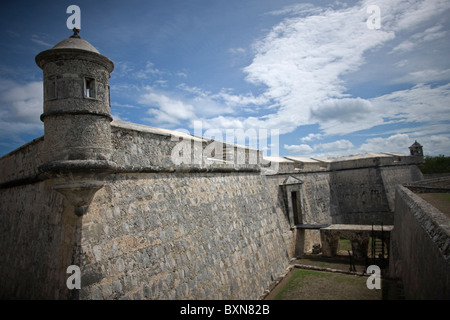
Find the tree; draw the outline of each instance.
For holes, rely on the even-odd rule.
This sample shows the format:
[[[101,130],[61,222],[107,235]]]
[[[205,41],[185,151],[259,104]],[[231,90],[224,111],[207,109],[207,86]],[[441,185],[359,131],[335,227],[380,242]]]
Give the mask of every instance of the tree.
[[[431,156],[425,156],[425,163],[421,169],[422,173],[426,174],[439,173],[449,173],[450,171],[450,157],[447,157],[443,155],[433,157]]]

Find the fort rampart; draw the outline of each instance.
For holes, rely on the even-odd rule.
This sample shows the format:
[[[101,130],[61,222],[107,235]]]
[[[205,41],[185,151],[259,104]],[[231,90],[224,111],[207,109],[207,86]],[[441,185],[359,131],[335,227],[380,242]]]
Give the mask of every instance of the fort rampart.
[[[84,215],[76,216],[74,205],[55,189],[61,178],[43,173],[38,169],[42,162],[39,157],[44,139],[37,139],[0,159],[1,174],[1,275],[1,297],[65,299],[69,298],[92,299],[256,299],[285,271],[290,259],[312,249],[313,244],[320,243],[320,227],[332,224],[349,222],[363,224],[393,222],[393,211],[388,200],[394,184],[410,182],[420,173],[414,164],[400,165],[386,162],[383,167],[372,159],[371,166],[330,170],[329,166],[307,170],[287,169],[279,162],[280,172],[268,175],[263,174],[260,164],[240,164],[220,161],[194,166],[170,162],[172,151],[179,141],[168,131],[114,121],[111,126],[112,156],[117,168],[101,178],[102,186],[94,195]],[[65,282],[68,276],[66,269],[70,265],[80,265],[82,290],[68,290]],[[293,221],[292,202],[283,186],[286,181],[292,190],[298,189],[301,221]],[[298,225],[314,226],[302,230]],[[206,148],[209,143],[203,143],[201,148]],[[88,177],[95,180],[95,174]]]
[[[392,234],[390,272],[392,277],[402,278],[405,294],[406,299],[450,299],[450,218],[438,210],[406,187],[398,186],[396,196],[396,205],[394,229]]]
[[[109,75],[114,67],[113,63],[85,41],[74,35],[38,55],[35,60],[44,73],[44,112],[41,116],[44,126],[44,137],[39,138],[0,158],[0,299],[258,299],[285,270],[291,259],[311,250],[313,245],[321,242],[320,229],[333,224],[392,224],[394,220],[395,185],[408,183],[423,178],[417,166],[423,159],[421,155],[371,154],[335,159],[297,159],[290,157],[264,157],[261,150],[172,131],[119,121],[111,121],[109,95]],[[67,287],[67,267],[76,265],[81,270],[81,289]]]

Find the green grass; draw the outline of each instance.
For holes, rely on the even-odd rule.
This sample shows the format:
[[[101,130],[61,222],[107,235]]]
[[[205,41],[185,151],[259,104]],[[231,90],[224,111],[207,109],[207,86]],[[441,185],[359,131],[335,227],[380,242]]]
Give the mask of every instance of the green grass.
[[[366,277],[351,275],[310,270],[299,269],[294,272],[289,280],[273,299],[276,300],[332,300],[339,299],[362,300],[382,300],[382,290],[369,290],[366,285]]]
[[[450,205],[450,193],[436,193],[434,194],[439,200],[443,201],[447,201]]]
[[[345,238],[340,238],[340,244],[339,242],[340,250],[353,252],[352,251],[351,241]],[[370,256],[372,245],[372,241],[373,241],[372,237],[369,238],[368,247],[368,253]],[[444,194],[448,196],[446,197],[445,197],[449,202],[450,204],[450,194]],[[376,238],[376,241],[377,243],[381,243],[381,239],[380,238]],[[385,252],[387,252],[387,246],[385,243]]]
[[[345,238],[340,238],[340,250],[348,251],[352,251],[352,248],[350,240],[349,240]]]
[[[284,295],[289,291],[293,290],[298,284],[300,282],[306,277],[311,276],[326,278],[329,275],[325,273],[320,273],[315,271],[299,269],[293,274],[289,281],[280,291],[275,297],[274,300],[281,300]]]

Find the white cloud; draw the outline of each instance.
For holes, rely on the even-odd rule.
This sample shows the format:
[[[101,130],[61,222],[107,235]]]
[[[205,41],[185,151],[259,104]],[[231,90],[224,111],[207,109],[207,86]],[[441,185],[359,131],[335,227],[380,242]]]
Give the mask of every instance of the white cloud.
[[[164,87],[168,87],[168,81],[166,80],[159,79],[161,80],[156,80],[153,82],[155,86]]]
[[[263,95],[257,96],[255,97],[252,93],[242,94],[234,94],[232,89],[227,89],[223,88],[219,93],[214,94],[201,88],[189,86],[184,83],[177,86],[180,89],[192,95],[193,98],[198,100],[203,99],[216,102],[229,107],[239,107],[253,105],[262,105],[267,103],[268,99]]]
[[[416,139],[417,138],[422,139],[423,137],[427,137],[442,134],[442,133],[446,134],[449,130],[449,125],[448,121],[444,121],[431,124],[427,123],[404,129],[388,131],[384,134],[401,133],[405,133]]]
[[[448,106],[450,99],[450,84],[433,87],[429,85],[418,85],[410,89],[397,91],[370,100],[375,109],[379,110],[378,114],[386,118],[401,118],[403,122],[428,122],[432,123],[450,119],[450,109]]]
[[[250,92],[246,94],[234,94],[232,89],[223,89],[216,93],[212,93],[206,90],[196,87],[189,86],[183,83],[176,87],[188,95],[182,98],[182,99],[193,105],[196,111],[196,114],[201,116],[204,120],[208,117],[215,117],[221,114],[222,118],[216,120],[222,123],[226,123],[223,120],[231,115],[236,114],[253,113],[261,106],[265,105],[269,100],[263,95],[255,96]],[[238,127],[242,127],[245,125],[241,123]],[[240,121],[236,118],[233,122]],[[207,121],[214,121],[214,119],[210,119]]]
[[[381,7],[382,23],[385,27],[390,28],[396,31],[409,30],[413,30],[421,25],[422,22],[428,21],[440,13],[450,8],[450,3],[446,0],[428,0],[402,1],[380,0],[376,3]],[[364,3],[373,4],[373,0],[368,0]]]
[[[179,77],[186,78],[188,77],[187,73],[183,72],[177,72],[175,75]]]
[[[143,79],[147,79],[152,75],[159,75],[164,73],[153,66],[155,65],[150,61],[147,61],[145,66],[144,69],[142,69],[134,73],[134,75],[136,78]]]
[[[284,145],[284,149],[287,150],[289,155],[299,155],[309,157],[318,157],[341,156],[356,154],[375,153],[380,152],[405,154],[409,154],[409,147],[413,144],[416,139],[422,145],[425,155],[436,155],[443,154],[448,156],[450,148],[450,133],[441,133],[444,128],[437,128],[419,127],[418,130],[411,129],[406,133],[398,133],[385,137],[376,137],[367,139],[358,147],[348,140],[343,139],[327,143],[311,145],[306,144],[294,145]],[[446,128],[448,132],[448,124]],[[432,132],[440,132],[435,134]]]
[[[0,79],[0,135],[4,139],[23,142],[20,136],[26,134],[32,134],[41,135],[43,127],[40,117],[43,111],[43,95],[42,82],[38,81],[21,84],[8,80]]]
[[[340,140],[328,143],[320,144],[318,144],[314,146],[314,150],[321,151],[331,151],[329,152],[340,151],[338,152],[350,150],[354,148],[354,146],[350,141],[345,139]]]
[[[152,121],[159,123],[179,124],[181,120],[195,119],[194,106],[185,103],[181,100],[169,97],[162,93],[157,92],[150,88],[147,88],[148,92],[141,95],[138,101],[138,103],[149,108],[147,112],[148,114],[152,115]]]
[[[442,121],[450,120],[450,109],[448,106],[450,99],[450,84],[432,87],[431,85],[419,84],[410,89],[395,91],[391,93],[367,100],[359,99],[335,99],[323,104],[316,108],[312,108],[311,114],[319,123],[320,128],[328,135],[338,134],[339,135],[370,129],[376,126],[388,125],[395,123],[415,123],[416,127],[419,123],[438,123]]]
[[[285,132],[293,131],[297,126],[311,123],[311,117],[326,116],[315,109],[315,114],[311,114],[311,110],[317,106],[322,105],[327,101],[345,98],[345,88],[340,76],[358,69],[364,62],[364,53],[369,50],[389,40],[393,39],[394,35],[391,31],[378,30],[374,32],[368,29],[364,19],[368,17],[363,7],[357,6],[352,8],[337,10],[322,10],[311,16],[286,19],[281,23],[274,27],[266,37],[255,45],[256,55],[252,63],[244,69],[247,74],[247,80],[256,84],[261,84],[267,87],[266,96],[272,99],[280,105],[276,114],[269,114],[266,124],[285,122],[284,128]],[[347,103],[348,107],[354,111],[354,106]]]
[[[313,152],[315,150],[306,144],[296,145],[286,145],[285,143],[284,147],[287,151],[292,153],[295,154],[309,154]]]
[[[293,145],[284,145],[284,149],[291,153],[295,155],[312,156],[313,154],[323,156],[328,155],[328,156],[341,154],[348,153],[356,147],[349,141],[345,139],[340,140],[321,144],[317,144],[311,147],[311,146],[307,144]]]
[[[374,1],[363,1],[351,7],[342,7],[338,9],[324,9],[302,4],[288,7],[270,14],[291,15],[277,25],[261,40],[254,44],[255,56],[251,64],[244,68],[249,82],[265,87],[265,98],[270,99],[277,108],[275,112],[267,114],[259,119],[265,127],[279,126],[281,133],[291,132],[301,125],[318,123],[325,134],[344,134],[371,128],[385,123],[385,108],[373,105],[372,99],[351,98],[347,93],[343,77],[365,65],[367,53],[386,45],[395,38],[397,33],[416,28],[423,22],[431,19],[450,7],[449,2],[436,0],[422,1],[376,1],[381,8],[382,20],[382,28],[378,30],[367,29],[366,22],[368,15],[365,9]],[[429,68],[422,72],[412,72],[406,76],[410,82],[425,83],[449,78],[449,71]],[[438,24],[414,35],[411,39],[426,42],[445,36],[442,25]],[[403,111],[409,112],[410,105],[403,101]]]
[[[382,138],[380,137],[367,139],[365,143],[360,146],[359,150],[362,152],[384,152],[405,153],[408,151],[408,147],[412,144],[411,139],[408,134],[397,134],[386,138]]]
[[[417,140],[423,147],[424,155],[436,155],[443,154],[448,156],[450,149],[450,133],[440,134],[430,134],[426,131],[420,131],[418,132],[411,132],[407,134],[403,133],[396,134],[386,137],[369,138],[358,148],[358,152],[364,153],[369,152],[388,152],[405,154],[409,154],[409,147]]]
[[[114,72],[114,74],[113,74],[115,78],[120,77],[126,77],[130,75],[134,70],[134,69],[131,62],[127,61],[115,61]]]
[[[225,89],[216,94],[207,91],[197,87],[191,87],[181,83],[177,88],[182,90],[184,94],[177,93],[174,91],[157,90],[153,87],[147,86],[142,94],[138,97],[138,103],[145,107],[149,107],[148,112],[153,118],[148,120],[161,124],[178,125],[182,121],[187,121],[191,123],[195,120],[204,120],[206,128],[213,127],[224,129],[233,129],[254,128],[254,122],[255,118],[236,118],[228,115],[236,114],[242,108],[249,108],[253,105],[260,105],[267,100],[262,96],[255,97],[250,93],[246,95],[236,95]]]
[[[425,84],[450,78],[450,69],[424,65],[422,71],[409,69],[406,74],[389,80],[391,84],[406,81],[415,85],[409,89],[401,90],[371,98],[364,99],[351,96],[343,79],[368,64],[368,56],[375,51],[381,55],[376,58],[382,60],[387,51],[408,53],[417,44],[441,39],[447,34],[443,25],[438,22],[433,26],[421,26],[421,22],[429,22],[450,7],[450,2],[437,0],[395,1],[381,0],[376,3],[381,8],[382,28],[378,30],[368,30],[366,23],[368,16],[366,9],[374,1],[366,0],[349,7],[337,5],[325,9],[309,5],[295,5],[270,13],[274,15],[289,15],[253,45],[254,57],[251,63],[243,69],[246,75],[246,80],[262,89],[262,94],[235,94],[231,89],[223,89],[215,93],[193,86],[182,84],[177,87],[183,93],[167,90],[146,89],[140,94],[139,103],[150,108],[148,112],[159,123],[179,124],[183,121],[202,120],[206,129],[211,128],[225,129],[276,128],[283,134],[291,132],[301,125],[318,124],[322,134],[304,136],[300,141],[309,143],[325,136],[346,134],[394,123],[430,123],[450,119],[450,112],[448,108],[450,85],[433,86]],[[331,150],[346,152],[358,150],[348,139],[342,139],[337,141],[313,146],[305,144],[285,145],[286,150],[306,152],[315,152]],[[403,67],[412,63],[409,55],[402,55],[402,61],[392,61],[392,66]],[[145,75],[160,74],[159,70],[149,61]],[[232,54],[246,53],[245,49],[236,47],[228,50]],[[363,145],[364,150],[380,141],[368,139]],[[412,34],[408,39],[402,39],[405,33]],[[398,137],[390,142],[399,142]]]
[[[367,29],[366,21],[369,15],[365,10],[373,1],[360,1],[352,7],[337,3],[325,8],[302,4],[290,6],[269,14],[288,16],[270,30],[264,38],[254,43],[254,57],[252,63],[243,69],[247,80],[263,89],[261,94],[237,94],[227,88],[215,93],[183,83],[177,87],[182,93],[163,87],[170,83],[160,79],[153,83],[161,86],[158,91],[147,92],[148,87],[138,93],[140,105],[151,106],[149,112],[157,123],[178,124],[182,121],[203,120],[208,127],[229,128],[276,128],[283,134],[291,132],[301,125],[318,124],[324,135],[346,134],[393,122],[416,121],[420,111],[419,105],[433,105],[433,109],[438,109],[437,104],[443,105],[443,97],[436,92],[435,100],[418,102],[418,90],[423,97],[429,97],[431,87],[417,88],[400,91],[370,99],[353,98],[348,92],[343,77],[365,65],[368,53],[385,45],[395,38],[400,31],[413,30],[419,23],[430,19],[449,7],[446,1],[431,0],[427,1],[376,1],[381,8],[382,26],[380,30]],[[448,69],[427,68],[424,72],[412,71],[403,78],[419,83],[443,79],[450,76]],[[441,23],[413,34],[411,39],[419,41],[430,41],[446,35]],[[164,74],[148,60],[145,68],[137,72],[143,79],[153,75]],[[247,53],[241,46],[228,49],[231,54]],[[186,73],[180,73],[178,77],[185,77]],[[404,65],[409,61],[403,58]]]
[[[244,54],[246,53],[246,50],[243,48],[237,47],[239,48],[231,48],[227,51],[233,55]]]
[[[255,97],[251,92],[245,95],[239,94],[237,95],[229,92],[223,89],[217,94],[210,97],[222,101],[227,105],[232,107],[241,106],[258,105],[262,105],[268,102],[267,98],[262,95]]]
[[[413,42],[409,40],[405,40],[395,47],[394,48],[391,52],[391,53],[398,52],[405,52],[413,50],[416,44]]]
[[[54,46],[54,45],[44,40],[42,40],[42,35],[33,34],[31,40],[36,43],[43,46],[48,47],[50,48]],[[47,36],[49,35],[44,35],[45,38],[49,37]]]
[[[111,106],[113,107],[128,108],[137,108],[137,106],[129,104],[123,104],[113,101],[115,102],[111,102]]]
[[[315,140],[319,140],[323,138],[323,136],[324,135],[320,134],[309,133],[307,136],[300,139],[301,142],[307,142]]]
[[[311,114],[312,118],[316,119],[320,122],[326,122],[334,120],[344,123],[350,122],[359,121],[369,116],[373,109],[373,108],[370,102],[366,100],[358,98],[355,99],[351,98],[345,98],[341,99],[332,99],[326,100],[320,105],[316,108],[313,107],[311,110]]]
[[[389,150],[393,152],[403,153],[407,153],[410,151],[404,147],[408,144],[408,147],[416,140],[423,145],[424,154],[427,155],[440,155],[438,154],[450,155],[450,141],[449,124],[447,120],[446,122],[429,125],[421,125],[411,128],[396,130],[400,133],[396,133],[386,138],[378,138],[375,140],[368,139],[365,145],[360,146],[361,152],[368,152],[370,148],[375,148],[374,144],[389,146]],[[392,143],[392,140],[400,140],[400,137],[404,137],[408,136],[408,141],[402,144]],[[393,132],[385,132],[385,134],[392,134]],[[389,140],[386,142],[383,140]]]
[[[424,154],[427,155],[437,156],[438,155],[443,155],[450,156],[450,134],[442,134],[440,135],[434,135],[421,137],[419,141],[423,146]]]
[[[424,84],[432,83],[437,81],[441,81],[450,79],[450,69],[439,70],[435,69],[425,69],[423,70],[411,72],[404,76],[396,79],[395,82],[400,83],[410,82]]]
[[[43,111],[43,91],[42,82],[38,81],[28,83],[23,85],[10,81],[0,79],[0,101],[2,105],[2,119],[10,122],[35,123],[40,123],[40,115]]]
[[[409,148],[414,142],[416,139],[423,147],[424,155],[436,155],[443,154],[448,156],[450,149],[450,133],[438,134],[430,134],[433,130],[428,131],[424,129],[416,132],[412,130],[408,133],[400,133],[385,137],[369,138],[355,151],[359,153],[376,152],[388,152],[405,154],[409,154]]]
[[[206,130],[211,129],[223,130],[230,129],[239,129],[246,130],[254,126],[246,126],[245,123],[249,121],[250,118],[245,119],[241,119],[233,117],[218,116],[213,118],[207,119],[200,119],[201,122],[202,120],[203,126]]]
[[[416,46],[425,42],[436,40],[445,37],[447,31],[440,31],[444,27],[441,25],[437,25],[424,30],[426,31],[416,33],[411,36],[410,39],[402,41],[402,42],[392,49],[390,53],[401,52],[407,52],[413,50]]]
[[[313,6],[312,4],[308,3],[299,3],[301,4],[296,4],[287,6],[281,9],[272,11],[267,13],[267,14],[272,15],[300,15],[309,14],[320,13],[321,9]]]

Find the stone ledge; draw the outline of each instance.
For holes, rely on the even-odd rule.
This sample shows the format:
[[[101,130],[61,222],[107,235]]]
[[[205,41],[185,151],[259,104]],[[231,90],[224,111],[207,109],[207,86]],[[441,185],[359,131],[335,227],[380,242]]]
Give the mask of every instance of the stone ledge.
[[[392,231],[394,226],[392,225],[382,225],[384,226],[378,225],[365,225],[343,224],[332,224],[327,227],[322,229],[323,230],[327,230],[348,231],[372,231],[372,227],[373,227],[373,231],[384,231],[388,232]]]
[[[406,187],[402,186],[398,186],[397,191],[397,196],[403,200],[409,208],[414,217],[438,248],[444,257],[446,261],[450,261],[450,219],[443,213],[410,190]]]
[[[326,228],[330,226],[330,224],[299,224],[294,226],[296,227],[294,228],[299,229],[321,229]]]

